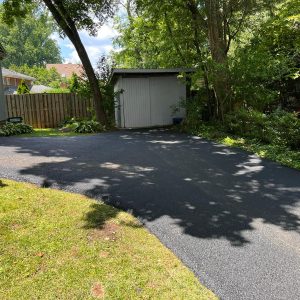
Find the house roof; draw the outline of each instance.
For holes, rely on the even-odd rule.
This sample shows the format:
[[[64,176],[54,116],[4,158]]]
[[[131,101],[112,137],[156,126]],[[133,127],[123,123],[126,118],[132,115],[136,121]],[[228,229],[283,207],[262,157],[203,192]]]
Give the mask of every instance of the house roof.
[[[2,73],[3,77],[15,78],[31,81],[35,81],[36,79],[36,78],[20,73],[19,73],[15,71],[4,68],[2,68]]]
[[[30,90],[31,93],[42,93],[46,92],[50,90],[52,90],[52,88],[48,86],[42,85],[33,85]]]
[[[56,69],[59,74],[63,77],[70,78],[74,72],[77,76],[81,77],[84,72],[83,66],[80,64],[47,64],[46,67],[49,71],[52,68]]]

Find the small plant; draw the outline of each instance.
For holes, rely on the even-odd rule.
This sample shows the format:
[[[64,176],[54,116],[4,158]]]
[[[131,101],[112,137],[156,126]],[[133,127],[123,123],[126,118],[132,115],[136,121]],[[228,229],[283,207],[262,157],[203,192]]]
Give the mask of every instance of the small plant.
[[[78,92],[80,88],[80,84],[79,79],[77,74],[73,73],[72,74],[72,75],[70,79],[69,88],[71,93],[76,93]]]
[[[78,133],[92,133],[101,132],[105,131],[105,127],[103,126],[98,122],[94,120],[85,120],[73,118],[64,121],[62,125],[62,129],[60,130],[67,131],[72,131]]]
[[[22,94],[28,94],[30,93],[30,89],[29,88],[25,82],[26,81],[22,80],[21,81],[17,89],[17,94],[21,95]]]
[[[98,122],[93,120],[84,120],[78,122],[74,130],[75,132],[80,133],[91,133],[102,132],[106,129]]]
[[[24,134],[29,134],[34,132],[33,128],[29,125],[22,123],[12,123],[8,122],[1,126],[0,127],[0,136],[8,136]]]

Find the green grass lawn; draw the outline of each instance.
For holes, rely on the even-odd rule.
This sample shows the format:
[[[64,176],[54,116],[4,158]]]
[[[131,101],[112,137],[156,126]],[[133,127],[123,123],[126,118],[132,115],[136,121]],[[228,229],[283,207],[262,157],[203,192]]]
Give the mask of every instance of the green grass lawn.
[[[129,214],[81,195],[68,193],[55,190],[39,188],[33,185],[0,179],[0,299],[127,299],[216,299],[213,293],[201,285],[192,273],[178,259],[138,222],[139,221]]]
[[[39,128],[35,128],[33,133],[29,134],[23,134],[18,136],[23,137],[59,137],[74,136],[83,135],[83,134],[72,132],[65,132],[58,130],[60,129],[52,128],[41,129]],[[87,135],[86,133],[85,135]]]

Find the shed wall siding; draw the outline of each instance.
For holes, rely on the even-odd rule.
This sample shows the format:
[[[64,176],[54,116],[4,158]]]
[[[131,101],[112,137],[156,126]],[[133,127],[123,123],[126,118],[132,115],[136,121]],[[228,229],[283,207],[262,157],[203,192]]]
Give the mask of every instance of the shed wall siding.
[[[156,76],[133,78],[119,78],[115,85],[115,91],[124,90],[120,97],[121,122],[118,122],[118,110],[116,107],[116,125],[125,128],[133,128],[157,126],[170,125],[174,116],[172,114],[174,106],[178,105],[181,100],[186,98],[186,86],[177,79],[177,75],[169,76]],[[177,117],[185,117],[185,112],[182,108],[179,113],[176,114]]]
[[[124,100],[123,104],[125,121],[124,127],[127,128],[142,127],[146,127],[151,126],[150,112],[149,89],[149,78],[138,78],[134,79],[124,78],[122,80],[122,84]]]
[[[180,100],[186,98],[186,86],[179,81],[175,76],[170,77],[150,77],[150,83],[151,111],[151,126],[162,125],[167,125],[172,124],[173,113],[173,107],[179,105]],[[182,109],[176,116],[180,117],[184,117],[184,112]]]

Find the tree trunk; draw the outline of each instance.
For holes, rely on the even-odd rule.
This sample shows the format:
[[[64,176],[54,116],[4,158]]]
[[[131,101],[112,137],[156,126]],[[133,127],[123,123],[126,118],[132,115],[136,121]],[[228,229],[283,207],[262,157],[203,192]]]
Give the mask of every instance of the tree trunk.
[[[230,101],[231,91],[227,58],[227,50],[226,29],[224,28],[223,17],[221,12],[219,0],[206,0],[205,5],[207,16],[208,37],[212,59],[215,64],[214,69],[213,77],[213,81],[215,96],[217,100],[218,108],[217,115],[219,119],[223,120],[226,113],[231,109],[231,105]]]
[[[97,121],[98,121],[103,124],[106,124],[107,122],[106,114],[103,105],[103,98],[100,89],[100,87],[98,79],[96,76],[93,68],[87,53],[80,39],[79,35],[78,34],[78,38],[74,38],[70,39],[74,45],[79,57],[80,58],[90,84],[90,86],[93,97],[95,108],[96,117]]]
[[[207,66],[204,62],[205,59],[201,49],[201,46],[199,38],[200,34],[199,33],[199,27],[204,26],[206,27],[205,21],[201,18],[197,5],[197,3],[193,0],[187,0],[186,4],[190,12],[192,17],[193,35],[193,43],[195,47],[198,59],[200,62],[201,68],[203,72],[203,76],[205,88],[207,96],[209,115],[209,119],[214,118],[216,117],[218,109],[213,109],[218,107],[217,106],[216,100],[209,86],[209,71]]]
[[[96,76],[93,68],[87,53],[83,45],[76,27],[74,22],[69,16],[67,11],[62,2],[58,0],[54,1],[54,3],[50,0],[42,0],[48,8],[52,14],[57,23],[73,44],[76,50],[84,68],[89,81],[94,102],[96,115],[97,120],[103,124],[106,124],[107,122],[106,114],[103,105],[103,98],[101,93],[100,88],[99,82]]]

